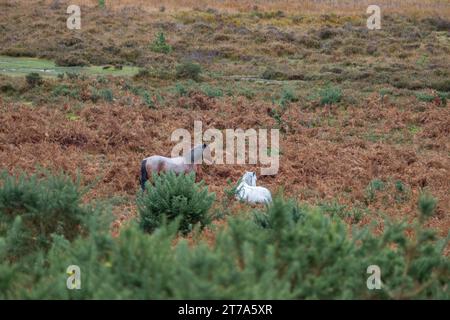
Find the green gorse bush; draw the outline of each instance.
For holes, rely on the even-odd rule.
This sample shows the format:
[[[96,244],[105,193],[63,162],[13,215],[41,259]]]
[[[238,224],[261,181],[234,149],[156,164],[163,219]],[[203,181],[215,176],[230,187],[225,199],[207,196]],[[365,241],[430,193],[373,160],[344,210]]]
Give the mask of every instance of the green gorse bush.
[[[41,178],[37,173],[28,177],[22,175],[15,177],[3,172],[0,176],[0,236],[4,236],[6,240],[6,257],[10,259],[15,260],[39,250],[47,250],[51,246],[54,235],[60,235],[67,239],[71,240],[86,230],[85,217],[90,214],[90,209],[82,205],[81,198],[83,194],[78,182],[73,182],[67,175],[53,175],[43,170]]]
[[[449,299],[448,286],[450,266],[448,258],[443,255],[449,237],[443,239],[424,226],[434,209],[429,198],[419,205],[418,218],[412,223],[386,221],[381,234],[375,234],[370,227],[349,229],[340,217],[324,214],[320,208],[305,205],[277,196],[269,207],[260,210],[252,217],[237,215],[228,219],[227,227],[217,231],[215,242],[207,243],[200,239],[193,246],[179,235],[180,218],[154,229],[151,234],[146,233],[134,222],[123,228],[119,236],[114,239],[107,230],[97,227],[105,224],[101,214],[88,221],[88,232],[70,241],[62,234],[55,236],[48,251],[30,254],[28,259],[13,261],[2,258],[8,255],[7,237],[2,232],[0,241],[0,299],[43,299],[275,299]],[[368,276],[367,267],[375,264],[381,268],[382,289],[369,291],[366,284]],[[81,290],[67,290],[67,266],[77,264],[81,272]],[[161,180],[153,192],[161,192],[161,203],[166,198],[161,190],[176,190],[172,183],[163,188]],[[170,191],[171,195],[188,192],[184,189],[179,192]],[[185,182],[185,186],[192,186],[192,182]],[[51,208],[42,207],[46,212]]]
[[[199,183],[195,183],[195,174],[193,173],[187,175],[183,174],[178,175],[172,172],[168,172],[160,175],[153,175],[153,185],[147,182],[147,190],[139,195],[137,201],[138,209],[140,216],[140,225],[143,230],[147,232],[151,232],[160,227],[164,220],[171,221],[180,218],[180,231],[185,234],[192,230],[196,224],[200,224],[202,227],[209,223],[208,211],[215,200],[215,194],[209,192],[203,181]]]

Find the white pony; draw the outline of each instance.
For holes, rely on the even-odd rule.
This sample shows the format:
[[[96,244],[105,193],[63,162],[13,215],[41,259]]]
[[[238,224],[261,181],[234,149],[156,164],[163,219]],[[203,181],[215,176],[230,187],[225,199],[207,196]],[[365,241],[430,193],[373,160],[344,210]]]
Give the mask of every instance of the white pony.
[[[272,197],[270,192],[267,188],[256,186],[256,173],[247,171],[243,176],[240,183],[237,188],[236,195],[236,199],[246,201],[253,204],[260,203],[268,203],[272,202]]]
[[[176,174],[193,172],[191,171],[197,172],[197,161],[202,159],[203,154],[204,150],[208,147],[206,144],[196,146],[184,155],[179,157],[170,158],[158,155],[151,156],[142,160],[141,165],[141,175],[140,179],[142,191],[145,189],[145,182],[151,177],[153,173],[157,173],[171,171],[175,172]]]

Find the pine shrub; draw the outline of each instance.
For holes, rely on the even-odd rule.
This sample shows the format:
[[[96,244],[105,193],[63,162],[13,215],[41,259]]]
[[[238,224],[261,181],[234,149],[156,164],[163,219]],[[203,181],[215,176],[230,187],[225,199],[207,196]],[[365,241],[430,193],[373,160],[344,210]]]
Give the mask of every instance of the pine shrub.
[[[165,36],[163,32],[159,32],[151,45],[151,50],[154,52],[167,54],[171,52],[172,51],[172,47],[167,43]]]
[[[35,174],[28,177],[21,175],[17,178],[4,171],[0,176],[0,237],[5,237],[9,252],[8,257],[12,259],[16,259],[35,251],[49,248],[54,235],[60,235],[71,240],[84,231],[84,217],[89,214],[89,210],[82,205],[81,198],[83,194],[78,182],[73,182],[70,177],[63,175],[54,175],[44,171],[41,175]]]
[[[43,80],[40,74],[36,72],[33,72],[26,75],[26,81],[29,87],[32,88],[38,86],[40,86],[43,82]]]
[[[203,227],[209,222],[208,211],[215,199],[215,194],[209,193],[202,180],[199,184],[195,182],[195,174],[193,173],[187,175],[183,174],[178,175],[172,172],[168,172],[160,175],[153,174],[153,181],[154,185],[147,183],[147,191],[139,194],[137,201],[138,208],[140,215],[140,225],[143,230],[147,232],[152,232],[157,228],[161,226],[164,221],[172,221],[178,218],[181,220],[179,228],[182,233],[187,233],[192,230],[195,225],[199,223]]]

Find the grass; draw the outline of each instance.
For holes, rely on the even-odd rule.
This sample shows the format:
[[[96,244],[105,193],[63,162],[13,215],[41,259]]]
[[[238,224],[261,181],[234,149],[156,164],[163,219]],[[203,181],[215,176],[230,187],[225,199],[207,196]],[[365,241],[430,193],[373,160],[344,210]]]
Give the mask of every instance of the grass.
[[[52,77],[56,78],[60,74],[74,73],[77,74],[86,74],[92,76],[102,75],[127,76],[132,76],[138,73],[138,68],[136,67],[125,66],[121,69],[110,68],[105,69],[101,66],[75,67],[63,67],[57,66],[52,60],[28,57],[18,57],[0,56],[0,73],[11,76],[22,76],[34,72],[39,74],[44,77]]]

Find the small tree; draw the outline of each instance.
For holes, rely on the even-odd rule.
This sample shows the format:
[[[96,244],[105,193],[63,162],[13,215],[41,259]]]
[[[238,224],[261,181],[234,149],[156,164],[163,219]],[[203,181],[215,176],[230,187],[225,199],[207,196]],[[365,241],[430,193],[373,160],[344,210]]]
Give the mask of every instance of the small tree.
[[[138,210],[140,214],[140,225],[143,230],[147,232],[151,232],[163,224],[164,219],[170,221],[180,217],[179,230],[186,235],[199,222],[202,227],[210,222],[207,214],[215,198],[215,193],[209,193],[203,182],[195,183],[195,177],[194,173],[187,175],[182,174],[178,175],[172,172],[167,173],[159,175],[154,174],[153,179],[154,185],[147,183],[147,191],[139,194],[137,200]]]
[[[152,51],[159,53],[169,54],[172,50],[172,48],[166,41],[166,40],[165,36],[163,32],[160,32],[154,40],[151,46]]]

